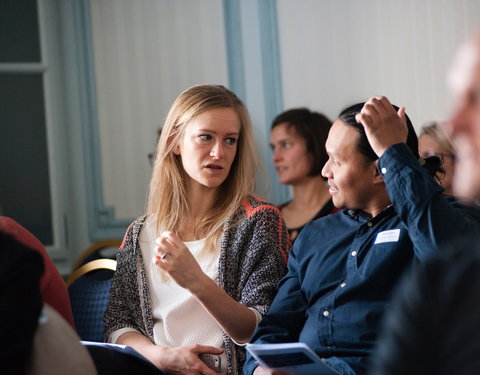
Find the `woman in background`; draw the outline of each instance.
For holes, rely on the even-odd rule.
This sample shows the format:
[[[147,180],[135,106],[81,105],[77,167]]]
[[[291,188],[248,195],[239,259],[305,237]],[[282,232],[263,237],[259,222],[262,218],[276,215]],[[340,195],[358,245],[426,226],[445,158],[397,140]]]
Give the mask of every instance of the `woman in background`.
[[[108,341],[133,347],[165,372],[176,374],[200,374],[213,375],[219,373],[241,374],[245,354],[244,347],[236,345],[248,342],[260,319],[267,311],[274,296],[276,282],[286,273],[286,260],[289,243],[285,226],[278,208],[251,195],[258,161],[255,150],[250,119],[244,104],[230,91],[222,86],[197,85],[182,92],[172,106],[165,122],[158,142],[145,215],[134,222],[129,228],[117,257],[118,262],[105,319],[106,336]]]
[[[444,194],[453,195],[452,184],[455,165],[455,159],[456,151],[448,135],[441,124],[433,122],[422,128],[419,138],[419,153],[421,157],[426,158],[433,156],[439,157],[442,161],[442,165],[443,173],[440,173],[437,179],[443,188],[444,190]]]
[[[279,206],[282,212],[290,237],[293,242],[306,223],[310,221],[336,211],[333,205],[325,180],[321,175],[321,171],[328,158],[325,148],[325,144],[332,122],[324,115],[305,108],[295,108],[282,113],[274,119],[271,128],[270,143],[273,153],[272,159],[280,181],[283,184],[291,185],[293,188],[291,200]]]

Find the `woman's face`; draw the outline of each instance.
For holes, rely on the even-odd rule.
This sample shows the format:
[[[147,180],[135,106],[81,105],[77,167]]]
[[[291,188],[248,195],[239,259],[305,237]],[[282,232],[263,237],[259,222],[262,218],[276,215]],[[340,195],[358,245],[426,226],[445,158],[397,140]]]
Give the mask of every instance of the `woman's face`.
[[[215,188],[221,185],[226,179],[228,175],[237,151],[237,145],[240,134],[241,123],[237,114],[232,108],[215,108],[201,113],[193,118],[186,126],[184,133],[181,139],[174,149],[175,155],[180,155],[181,159],[182,165],[190,180],[190,186],[200,186],[210,188]]]
[[[271,130],[270,141],[270,145],[273,152],[272,159],[280,181],[283,184],[288,184],[293,185],[300,184],[303,180],[309,176],[312,165],[312,155],[307,151],[307,147],[305,139],[296,132],[295,128],[287,123],[280,123]]]
[[[439,156],[443,161],[442,167],[445,172],[445,174],[440,180],[442,186],[445,190],[445,194],[452,194],[452,182],[454,170],[454,155],[451,154],[446,150],[437,142],[435,138],[427,134],[423,134],[419,139],[419,154],[424,158],[431,156]]]

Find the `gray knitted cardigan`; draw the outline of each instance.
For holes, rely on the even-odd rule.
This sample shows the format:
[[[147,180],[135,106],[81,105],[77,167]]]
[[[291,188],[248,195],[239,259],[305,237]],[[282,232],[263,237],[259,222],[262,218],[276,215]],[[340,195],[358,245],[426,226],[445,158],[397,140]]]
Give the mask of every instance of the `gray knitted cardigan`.
[[[232,298],[246,306],[254,308],[263,315],[267,312],[274,297],[276,284],[286,272],[286,264],[290,241],[279,209],[273,205],[254,197],[250,197],[244,200],[242,206],[224,226],[219,260],[217,282]],[[123,243],[117,255],[117,270],[114,276],[108,307],[104,318],[106,339],[113,332],[121,328],[132,327],[153,341],[153,322],[149,284],[146,276],[145,265],[137,238],[146,217],[143,216],[132,223],[127,230]],[[236,345],[224,332],[225,351],[228,361],[228,374],[241,373],[245,357],[245,348]]]

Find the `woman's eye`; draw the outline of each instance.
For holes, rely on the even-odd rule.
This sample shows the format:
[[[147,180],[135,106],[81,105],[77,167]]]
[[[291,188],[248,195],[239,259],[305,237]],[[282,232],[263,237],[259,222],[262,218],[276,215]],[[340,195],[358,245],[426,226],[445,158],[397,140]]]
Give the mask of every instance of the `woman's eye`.
[[[203,141],[208,141],[212,139],[212,136],[207,134],[203,134],[198,137]]]
[[[229,145],[234,145],[237,141],[237,139],[235,138],[226,138],[226,143]]]

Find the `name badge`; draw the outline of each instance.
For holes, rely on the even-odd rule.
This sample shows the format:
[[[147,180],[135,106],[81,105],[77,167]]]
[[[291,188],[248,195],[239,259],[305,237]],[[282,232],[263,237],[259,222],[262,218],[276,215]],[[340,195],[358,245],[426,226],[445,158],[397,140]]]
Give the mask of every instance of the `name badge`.
[[[379,232],[376,237],[374,244],[386,243],[391,242],[398,242],[400,234],[400,229],[392,229],[394,230],[390,230]]]

